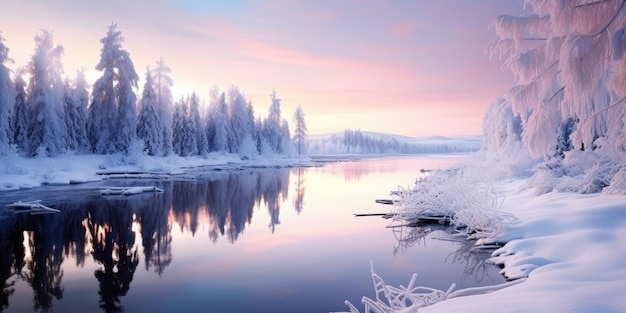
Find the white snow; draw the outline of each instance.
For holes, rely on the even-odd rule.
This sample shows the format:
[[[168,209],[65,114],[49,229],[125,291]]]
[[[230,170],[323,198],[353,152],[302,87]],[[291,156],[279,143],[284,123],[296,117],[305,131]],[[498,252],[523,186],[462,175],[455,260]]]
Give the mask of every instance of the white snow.
[[[164,192],[163,190],[154,186],[137,186],[133,187],[107,187],[100,190],[101,195],[122,195],[127,196],[150,192],[155,193],[160,193]]]
[[[37,187],[44,185],[60,185],[81,183],[104,180],[108,177],[158,177],[183,174],[204,167],[234,168],[249,167],[281,167],[302,165],[307,166],[316,165],[308,157],[292,158],[281,155],[269,154],[243,160],[238,154],[209,153],[207,157],[197,156],[181,157],[177,156],[157,157],[144,155],[132,157],[127,157],[120,154],[111,155],[89,154],[69,154],[52,157],[31,158],[12,155],[0,157],[0,191],[14,190]]]
[[[460,310],[467,312],[487,312],[495,310],[501,312],[626,312],[626,299],[622,296],[626,285],[626,211],[626,196],[620,195],[561,193],[553,192],[535,197],[533,189],[520,191],[524,183],[523,179],[509,182],[500,182],[496,188],[507,196],[501,209],[516,216],[518,220],[512,224],[508,231],[496,240],[509,243],[494,252],[494,261],[504,265],[503,274],[510,278],[529,277],[523,283],[488,294],[454,299],[425,308],[422,312],[446,312]]]

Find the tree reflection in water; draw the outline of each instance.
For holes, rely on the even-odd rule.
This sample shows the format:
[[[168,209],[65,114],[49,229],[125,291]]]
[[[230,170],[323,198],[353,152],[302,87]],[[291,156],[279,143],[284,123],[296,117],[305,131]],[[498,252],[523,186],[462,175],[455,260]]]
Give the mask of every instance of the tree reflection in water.
[[[293,170],[294,174],[296,178],[295,186],[296,196],[294,197],[293,204],[295,209],[298,214],[300,214],[303,208],[304,202],[304,197],[306,186],[306,177],[305,173],[307,168],[298,167]]]
[[[56,215],[51,217],[37,216],[32,216],[30,225],[31,229],[28,234],[28,239],[29,249],[31,253],[30,259],[27,263],[28,272],[23,275],[23,279],[31,285],[34,293],[33,303],[35,311],[42,311],[47,312],[52,308],[52,298],[61,299],[63,295],[63,289],[61,285],[61,281],[63,276],[61,265],[63,261],[62,241],[63,227],[61,216]]]
[[[262,203],[267,207],[270,218],[269,228],[274,231],[279,222],[280,204],[288,197],[289,177],[289,169],[261,169],[247,171],[215,173],[203,180],[175,182],[173,186],[172,212],[174,221],[178,224],[183,232],[188,230],[195,236],[199,215],[205,214],[208,218],[209,230],[209,236],[214,243],[221,236],[226,236],[229,242],[235,243],[239,236],[251,221],[255,207]]]
[[[419,223],[394,227],[393,226],[392,230],[397,241],[394,245],[394,254],[402,253],[408,249],[416,245],[425,245],[428,236],[437,233],[442,235],[436,239],[446,241],[450,241],[456,243],[456,249],[447,256],[445,261],[447,262],[464,264],[464,269],[461,277],[461,281],[472,281],[478,284],[488,278],[495,282],[489,275],[489,270],[493,269],[493,265],[486,261],[491,257],[492,250],[477,248],[473,242],[464,238],[455,237],[455,232],[453,227],[439,224],[427,223]],[[498,282],[502,277],[498,276]]]
[[[172,185],[168,184],[163,187],[165,192],[153,195],[142,200],[141,204],[136,215],[137,221],[141,226],[142,248],[143,246],[145,269],[148,270],[154,266],[154,272],[161,276],[166,268],[172,261],[172,255],[171,244],[172,240],[171,231],[171,225],[168,220],[168,215],[172,202]]]
[[[15,236],[11,233],[6,233],[10,226],[4,220],[0,220],[0,251],[3,251],[0,254],[0,281],[2,284],[0,291],[0,312],[9,307],[9,298],[15,291],[14,286],[16,281],[14,269],[14,264],[16,259],[14,255],[13,246],[14,241],[17,236]],[[21,240],[19,243],[22,248],[21,258],[19,258],[21,264],[23,261],[23,246]],[[21,265],[17,273],[21,273]]]
[[[269,229],[273,232],[279,223],[280,204],[288,197],[290,169],[261,169],[234,172],[216,172],[200,179],[181,181],[151,181],[146,184],[157,184],[164,192],[130,196],[103,196],[89,191],[83,197],[77,198],[74,190],[64,195],[53,194],[52,206],[61,210],[60,214],[31,216],[26,214],[5,214],[0,217],[0,279],[2,286],[0,293],[0,313],[9,307],[9,299],[16,294],[15,284],[19,280],[26,282],[33,289],[33,310],[38,311],[51,311],[55,299],[62,299],[64,290],[63,283],[63,261],[67,258],[75,259],[74,267],[83,267],[88,256],[92,256],[94,262],[100,266],[93,274],[98,282],[99,307],[105,312],[124,312],[121,298],[127,295],[136,270],[140,262],[139,243],[142,247],[145,270],[152,270],[160,276],[173,260],[172,247],[172,227],[175,222],[183,232],[188,231],[195,235],[201,223],[207,223],[209,236],[214,243],[223,235],[229,242],[235,243],[252,219],[255,207],[266,206],[270,217]],[[302,209],[302,199],[304,195],[302,172],[298,170],[297,198],[293,204],[298,212]],[[137,181],[117,181],[118,185],[137,185]],[[141,243],[135,241],[139,233],[141,237]],[[1,208],[9,203],[0,203]]]
[[[106,312],[123,312],[119,297],[125,296],[129,289],[134,273],[139,262],[135,240],[135,234],[132,230],[134,212],[126,208],[128,202],[121,200],[98,203],[89,211],[88,231],[91,238],[92,254],[95,261],[104,267],[95,271],[95,276],[99,283],[100,307]]]

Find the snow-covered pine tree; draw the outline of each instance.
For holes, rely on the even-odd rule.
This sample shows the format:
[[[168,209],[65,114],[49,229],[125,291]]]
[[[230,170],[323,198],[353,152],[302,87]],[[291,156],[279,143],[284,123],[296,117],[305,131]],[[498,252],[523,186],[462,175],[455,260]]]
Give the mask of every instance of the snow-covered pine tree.
[[[269,114],[265,120],[263,128],[264,136],[271,150],[275,153],[282,153],[282,141],[283,143],[282,137],[281,122],[282,122],[280,106],[282,100],[277,98],[275,90],[270,94],[271,104],[269,110]]]
[[[194,155],[198,153],[197,147],[198,147],[197,141],[197,137],[191,120],[190,107],[189,97],[186,99],[181,99],[181,110],[182,122],[180,140],[180,148],[179,155],[184,156],[189,156]]]
[[[255,121],[255,126],[256,132],[255,136],[256,146],[258,154],[263,154],[267,152],[266,150],[269,150],[269,146],[266,139],[264,135],[264,123],[260,116],[259,115]]]
[[[280,135],[281,140],[280,145],[280,153],[284,154],[288,156],[291,156],[292,150],[291,138],[289,126],[287,119],[283,119],[281,124]]]
[[[65,85],[64,104],[65,120],[68,133],[68,148],[72,150],[84,152],[89,150],[89,142],[87,136],[87,107],[89,94],[87,88],[87,84],[85,80],[83,71],[77,71],[77,75],[73,87],[68,80]]]
[[[13,142],[13,135],[14,129],[13,124],[14,110],[16,97],[16,93],[14,85],[10,77],[10,70],[4,65],[10,60],[8,56],[8,48],[4,44],[4,39],[0,31],[0,155],[7,154],[10,152],[10,146]]]
[[[97,153],[110,153],[121,152],[128,153],[132,143],[136,138],[137,117],[136,110],[136,96],[133,89],[137,87],[138,78],[128,52],[121,47],[123,37],[116,24],[111,24],[105,37],[99,41],[103,44],[99,62],[96,66],[97,70],[102,71],[103,75],[95,82],[92,93],[92,101],[89,114],[89,137],[93,150]]]
[[[189,108],[189,124],[191,136],[193,136],[195,139],[196,146],[194,154],[206,155],[208,152],[208,144],[205,130],[203,129],[199,109],[199,100],[195,92],[188,98]]]
[[[28,66],[30,77],[27,94],[27,102],[30,110],[29,133],[29,146],[28,151],[31,156],[40,155],[55,156],[67,149],[67,130],[64,118],[64,105],[63,96],[64,86],[61,76],[62,72],[61,57],[63,53],[63,47],[54,45],[52,32],[43,30],[35,36],[35,52]]]
[[[146,149],[149,155],[153,155],[160,156],[164,155],[163,138],[164,132],[164,124],[161,118],[161,114],[158,110],[158,99],[150,69],[148,68],[145,76],[146,78],[141,99],[140,101],[141,105],[139,116],[139,120],[137,128],[137,134],[139,139],[143,140]]]
[[[217,151],[225,152],[229,152],[228,138],[232,137],[231,132],[231,128],[229,123],[228,112],[228,107],[226,103],[226,98],[224,93],[222,92],[218,98],[216,103],[212,103],[211,106],[214,109],[213,120],[215,132],[214,133],[212,147]]]
[[[13,137],[13,141],[17,146],[18,150],[22,151],[26,151],[28,147],[28,128],[29,120],[28,109],[26,99],[26,83],[23,78],[25,68],[21,68],[16,71],[16,74],[14,80],[14,84],[16,92],[15,103],[13,126],[14,130]]]
[[[184,99],[181,99],[174,104],[174,110],[172,122],[173,144],[173,152],[179,155],[182,155],[182,142],[183,134],[185,130],[185,118],[183,110],[184,103]]]
[[[232,130],[232,137],[230,146],[231,152],[236,153],[241,152],[241,147],[246,138],[252,138],[253,134],[254,123],[253,114],[251,120],[250,117],[248,105],[245,97],[236,86],[232,86],[229,90],[228,95],[228,101],[230,119],[230,123]]]
[[[595,149],[594,141],[601,137],[622,152],[626,146],[625,124],[626,120],[626,88],[626,27],[623,22],[626,18],[626,2],[609,0],[587,1],[563,1],[527,0],[534,12],[520,17],[503,15],[494,19],[493,24],[500,39],[490,44],[489,49],[492,54],[505,59],[505,65],[515,74],[516,84],[505,96],[516,116],[520,116],[523,127],[523,141],[533,155],[550,158],[564,148]]]
[[[252,103],[248,99],[246,106],[246,123],[248,126],[248,132],[245,136],[240,147],[239,153],[243,156],[249,157],[256,156],[260,154],[258,148],[258,140],[257,135],[261,132],[256,123],[254,116],[254,109]]]
[[[219,100],[219,95],[220,95],[218,87],[214,85],[210,90],[209,100],[209,104],[205,113],[205,121],[204,130],[206,134],[207,140],[207,146],[209,152],[216,151],[215,147],[213,146],[213,142],[215,135],[215,111],[214,107],[216,107]]]
[[[173,85],[173,81],[170,76],[171,70],[165,63],[161,57],[157,62],[156,66],[152,71],[152,76],[154,81],[157,98],[156,106],[163,122],[163,155],[168,155],[173,153],[172,139],[172,115],[173,99],[171,89]]]
[[[251,135],[251,137],[254,141],[260,131],[260,130],[257,126],[257,125],[254,114],[254,108],[251,101],[248,101],[247,106],[246,104],[247,119],[247,123],[249,124]]]
[[[306,124],[304,111],[299,104],[294,114],[293,120],[295,125],[294,135],[292,139],[294,144],[295,150],[298,156],[306,155],[307,128]]]

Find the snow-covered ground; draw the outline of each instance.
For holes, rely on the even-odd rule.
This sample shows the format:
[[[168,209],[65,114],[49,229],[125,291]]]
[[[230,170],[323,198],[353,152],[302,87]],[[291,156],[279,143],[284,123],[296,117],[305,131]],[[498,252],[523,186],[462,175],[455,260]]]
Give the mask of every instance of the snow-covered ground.
[[[524,190],[524,179],[497,183],[496,189],[506,196],[501,209],[512,214],[518,219],[498,240],[508,243],[494,253],[494,260],[504,264],[503,274],[512,278],[528,276],[525,282],[491,293],[450,299],[419,310],[422,312],[626,312],[626,299],[623,295],[626,287],[626,212],[626,196],[619,195],[564,193],[553,192],[535,197],[533,188]]]
[[[122,176],[131,177],[180,175],[200,169],[233,169],[245,167],[272,167],[309,166],[316,165],[307,157],[288,157],[281,155],[265,155],[250,159],[242,159],[239,155],[231,154],[212,153],[205,157],[199,156],[181,157],[177,156],[157,157],[143,155],[131,158],[120,155],[74,154],[61,155],[56,157],[30,158],[13,155],[0,158],[0,191],[12,190],[37,187],[44,185],[61,185],[99,181],[112,176],[118,177]]]

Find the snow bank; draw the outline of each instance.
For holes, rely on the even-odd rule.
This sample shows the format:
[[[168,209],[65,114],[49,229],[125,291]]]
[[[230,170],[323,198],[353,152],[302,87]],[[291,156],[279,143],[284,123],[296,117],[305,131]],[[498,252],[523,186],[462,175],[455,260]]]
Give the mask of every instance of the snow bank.
[[[235,154],[212,153],[205,157],[198,156],[182,157],[177,156],[157,157],[144,155],[130,159],[122,155],[70,154],[54,157],[28,158],[15,155],[3,156],[0,160],[0,191],[14,190],[37,187],[44,185],[61,185],[82,183],[102,180],[110,177],[123,178],[140,178],[149,177],[153,178],[201,171],[220,169],[235,169],[245,167],[270,167],[311,166],[315,165],[308,157],[290,158],[279,155],[267,155],[254,158],[242,158]]]
[[[493,253],[493,261],[504,266],[502,274],[512,279],[528,276],[524,283],[489,294],[445,301],[424,309],[423,312],[445,312],[459,310],[474,312],[500,311],[533,312],[626,312],[626,301],[623,297],[623,291],[626,286],[626,230],[626,196],[616,195],[565,193],[552,192],[536,197],[532,188],[523,190],[524,180],[502,182],[496,188],[507,196],[502,205],[502,210],[516,216],[517,220],[506,232],[495,240],[508,243]]]

